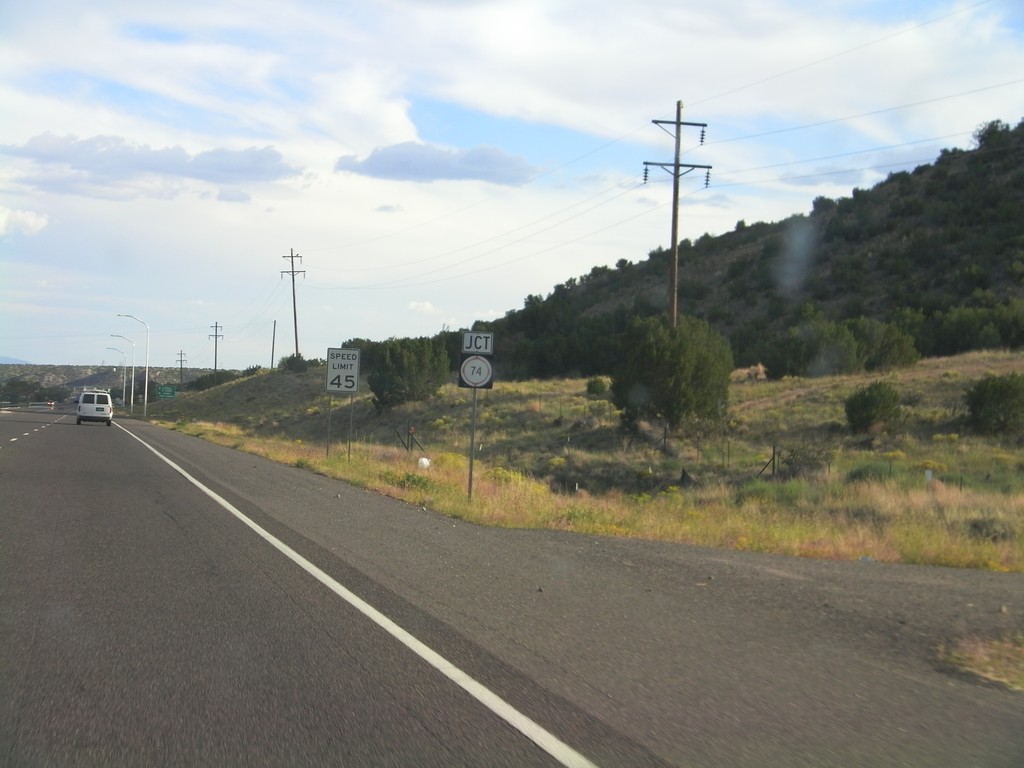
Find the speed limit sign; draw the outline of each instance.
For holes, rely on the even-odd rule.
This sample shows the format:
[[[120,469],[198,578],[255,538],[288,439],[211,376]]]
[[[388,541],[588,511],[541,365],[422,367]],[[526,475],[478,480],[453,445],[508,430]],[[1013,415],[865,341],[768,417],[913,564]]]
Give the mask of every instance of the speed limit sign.
[[[493,384],[493,368],[489,359],[481,355],[463,355],[459,371],[459,386],[465,388],[478,388],[491,389]]]
[[[354,393],[358,391],[360,360],[360,349],[328,348],[325,390],[328,394],[349,393]]]

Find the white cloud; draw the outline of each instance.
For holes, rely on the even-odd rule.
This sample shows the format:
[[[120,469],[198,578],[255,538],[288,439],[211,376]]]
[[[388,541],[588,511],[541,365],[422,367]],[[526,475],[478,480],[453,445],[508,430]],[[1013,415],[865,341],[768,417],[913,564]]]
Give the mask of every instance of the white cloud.
[[[148,177],[168,179],[190,179],[222,184],[268,182],[295,176],[301,171],[286,164],[278,151],[271,147],[252,147],[238,151],[217,148],[191,155],[179,146],[155,149],[146,145],[136,145],[119,136],[97,136],[84,139],[45,133],[34,137],[21,146],[7,145],[0,146],[0,153],[28,161],[42,172],[24,174],[18,179],[21,183],[56,191],[87,190],[94,187],[117,186]]]
[[[390,0],[386,3],[181,0],[173,4],[46,0],[6,7],[0,33],[0,99],[6,110],[0,126],[0,255],[7,279],[0,285],[0,354],[60,363],[91,357],[93,340],[65,330],[98,327],[103,342],[116,312],[135,312],[153,326],[153,358],[171,361],[184,348],[191,364],[212,363],[209,325],[222,323],[221,364],[240,367],[269,358],[276,320],[278,351],[292,332],[291,285],[279,273],[292,246],[305,257],[296,291],[300,342],[313,356],[344,338],[425,335],[499,315],[598,265],[639,260],[669,240],[670,179],[661,173],[639,187],[642,162],[671,160],[673,139],[649,121],[670,118],[676,98],[685,101],[684,120],[708,122],[708,144],[698,148],[695,130],[684,131],[686,159],[714,166],[708,191],[696,175],[684,179],[679,234],[689,239],[808,210],[814,197],[847,195],[897,170],[934,159],[941,147],[967,147],[977,126],[994,118],[1017,124],[1024,101],[1024,17],[1013,3],[832,3],[810,7],[802,0],[689,4],[642,0],[627,5],[601,0]],[[72,275],[83,258],[102,268],[32,293],[32,274]],[[2,329],[23,326],[29,315],[41,338],[17,341]]]
[[[416,142],[406,142],[399,144],[375,149],[362,161],[353,156],[343,156],[335,163],[335,170],[351,172],[382,179],[427,182],[438,180],[481,180],[498,184],[513,185],[527,181],[535,172],[524,158],[512,156],[494,147],[475,147],[467,149],[449,149]]]
[[[408,309],[416,313],[428,315],[436,315],[441,311],[433,305],[430,301],[411,301],[407,306]]]
[[[5,236],[16,234],[31,236],[35,235],[42,231],[48,225],[48,219],[46,215],[27,210],[11,209],[0,206],[0,236]]]

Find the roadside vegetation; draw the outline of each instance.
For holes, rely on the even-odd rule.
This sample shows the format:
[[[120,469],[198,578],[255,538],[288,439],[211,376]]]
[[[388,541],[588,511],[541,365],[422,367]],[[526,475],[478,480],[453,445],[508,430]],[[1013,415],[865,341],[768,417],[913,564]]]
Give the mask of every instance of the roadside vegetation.
[[[592,378],[502,383],[479,391],[472,499],[467,492],[471,391],[445,383],[434,396],[381,412],[368,392],[332,402],[323,392],[323,367],[300,373],[278,371],[247,377],[210,390],[151,405],[151,417],[185,433],[315,471],[452,516],[488,525],[553,528],[605,535],[630,536],[796,556],[937,565],[1024,572],[1024,464],[1019,435],[984,435],[969,427],[967,395],[989,376],[1005,381],[1024,365],[1024,353],[987,352],[927,360],[880,377],[868,374],[773,381],[745,380],[729,384],[729,405],[719,418],[694,420],[667,436],[662,424],[640,421],[625,428],[606,385]],[[851,424],[847,410],[866,392],[880,402],[886,421]],[[893,412],[892,393],[899,397],[898,412]],[[331,445],[326,444],[330,408]]]
[[[1012,637],[994,640],[973,637],[962,639],[954,643],[941,646],[939,650],[940,659],[945,663],[983,678],[997,683],[1015,691],[1024,692],[1024,632]]]

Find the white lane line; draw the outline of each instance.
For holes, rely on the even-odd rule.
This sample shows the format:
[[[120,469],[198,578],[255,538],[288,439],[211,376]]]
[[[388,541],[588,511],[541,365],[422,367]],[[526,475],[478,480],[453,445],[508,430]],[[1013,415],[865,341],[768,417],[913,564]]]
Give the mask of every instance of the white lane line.
[[[197,488],[317,580],[391,635],[507,723],[532,741],[566,768],[598,768],[593,763],[456,666],[353,593],[279,539],[248,518],[228,501],[201,483],[182,468],[129,430],[115,423],[120,428],[148,449]]]

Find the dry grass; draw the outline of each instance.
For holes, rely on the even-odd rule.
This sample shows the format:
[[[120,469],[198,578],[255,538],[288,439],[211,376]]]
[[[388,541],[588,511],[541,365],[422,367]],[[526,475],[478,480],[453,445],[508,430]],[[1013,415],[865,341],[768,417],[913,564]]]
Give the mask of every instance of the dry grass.
[[[941,646],[938,652],[942,661],[988,680],[1002,684],[1013,690],[1024,691],[1024,634],[1009,639],[997,640],[989,640],[978,638],[968,638],[960,640],[949,646]]]

